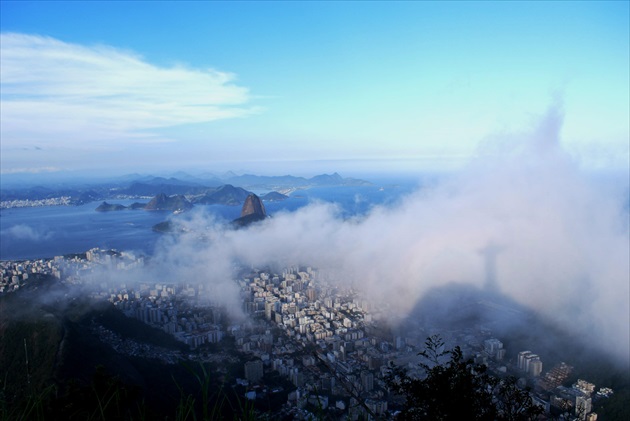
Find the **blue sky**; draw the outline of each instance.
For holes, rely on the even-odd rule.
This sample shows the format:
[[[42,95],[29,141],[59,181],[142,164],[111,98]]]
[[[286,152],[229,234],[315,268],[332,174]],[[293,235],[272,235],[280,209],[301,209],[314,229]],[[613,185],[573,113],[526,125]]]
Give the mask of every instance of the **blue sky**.
[[[506,132],[524,131],[554,103],[560,103],[564,113],[561,143],[589,167],[627,167],[630,131],[629,2],[258,2],[1,2],[1,169],[3,173],[93,169],[120,172],[161,169],[247,170],[265,172],[330,171],[366,167],[387,169],[452,167],[474,155],[480,143]]]

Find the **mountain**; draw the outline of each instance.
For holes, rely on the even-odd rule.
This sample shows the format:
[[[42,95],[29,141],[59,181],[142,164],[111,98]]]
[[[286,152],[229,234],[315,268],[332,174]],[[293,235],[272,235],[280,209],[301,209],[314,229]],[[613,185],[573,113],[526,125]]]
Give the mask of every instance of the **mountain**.
[[[101,195],[97,192],[94,190],[89,190],[84,192],[80,192],[76,198],[76,195],[73,199],[73,204],[76,205],[80,205],[89,203],[98,199]]]
[[[61,196],[61,195],[56,193],[56,191],[50,188],[41,186],[35,186],[25,189],[16,188],[8,189],[3,187],[0,191],[0,200],[4,201],[7,200],[38,200]]]
[[[152,230],[159,233],[174,233],[176,229],[175,226],[172,221],[164,221],[157,224],[153,225]]]
[[[171,175],[171,177],[191,184],[192,185],[200,185],[208,187],[216,187],[220,186],[224,183],[218,177],[211,173],[204,173],[200,175],[196,176],[191,175],[182,171],[180,171]]]
[[[36,405],[46,409],[46,419],[86,419],[97,413],[105,419],[165,419],[164,414],[175,414],[182,386],[187,394],[196,392],[193,373],[183,364],[168,364],[146,355],[131,355],[113,347],[109,339],[113,336],[139,347],[171,353],[182,353],[188,350],[187,346],[160,330],[149,326],[136,319],[127,317],[110,303],[95,301],[50,277],[43,277],[34,284],[7,295],[0,295],[0,335],[0,369],[3,385],[1,419],[45,419],[28,411]],[[135,415],[139,407],[149,412]],[[188,361],[189,366],[198,371],[194,362]],[[33,399],[42,400],[33,405]],[[131,412],[134,416],[122,416]]]
[[[325,174],[312,177],[309,181],[313,184],[320,185],[338,185],[343,184],[344,179],[336,172],[331,175]]]
[[[169,195],[198,194],[202,193],[207,190],[207,187],[197,183],[187,181],[183,181],[175,178],[171,178],[153,177],[154,178],[140,182],[134,182],[126,188],[121,189],[116,193],[133,196],[151,196],[162,193]]]
[[[250,192],[242,188],[227,184],[215,190],[210,190],[202,196],[194,199],[193,203],[204,204],[240,205],[246,199]]]
[[[143,203],[135,202],[128,206],[126,206],[119,204],[111,204],[105,201],[104,200],[94,211],[101,212],[117,211],[124,210],[133,210],[146,209],[147,204]]]
[[[192,203],[183,196],[182,195],[168,196],[164,193],[160,193],[151,200],[143,209],[150,210],[168,210],[172,211],[181,210],[187,210],[193,207]]]
[[[162,185],[185,186],[199,186],[199,184],[195,182],[189,181],[185,181],[172,177],[168,178],[160,177],[154,177],[145,181],[146,184],[158,186]]]
[[[312,185],[325,186],[360,186],[369,185],[373,184],[365,180],[350,178],[343,178],[336,172],[331,175],[325,174],[315,176],[309,179],[309,181]]]
[[[252,215],[258,215],[266,218],[266,212],[263,204],[260,198],[256,195],[252,193],[252,194],[248,195],[244,203],[241,213],[241,217]]]
[[[264,201],[280,201],[284,200],[288,198],[288,196],[281,193],[274,191],[272,191],[262,196],[261,199]]]
[[[260,176],[249,174],[237,176],[231,173],[228,178],[224,178],[225,182],[250,188],[255,187],[273,190],[280,188],[293,188],[300,187],[321,186],[370,185],[371,183],[364,180],[349,178],[343,178],[338,173],[317,175],[309,179],[302,177],[298,177],[289,175],[279,176]]]
[[[308,180],[302,177],[297,177],[289,175],[281,176],[260,176],[249,174],[245,174],[243,175],[231,177],[225,180],[232,184],[244,186],[253,186],[264,187],[269,186],[290,187],[309,185]]]
[[[254,189],[270,191],[326,186],[353,186],[370,185],[371,183],[360,179],[344,178],[337,173],[317,175],[309,179],[290,175],[278,176],[261,176],[249,174],[240,175],[230,172],[223,174],[220,178],[210,173],[205,173],[199,176],[193,176],[184,172],[178,172],[169,177],[158,177],[149,175],[131,174],[121,177],[95,180],[87,179],[68,181],[61,183],[46,182],[45,185],[33,183],[27,185],[21,182],[7,183],[2,176],[0,192],[0,201],[27,200],[39,200],[66,197],[70,198],[69,203],[76,205],[109,199],[127,199],[137,197],[151,197],[161,193],[170,196],[177,195],[196,196],[195,203],[241,205],[250,192],[244,189]],[[273,199],[265,197],[264,200],[280,200],[280,196]]]
[[[95,211],[100,212],[119,211],[128,209],[128,208],[122,205],[118,204],[110,204],[105,201],[95,209]]]
[[[240,217],[231,222],[238,227],[243,227],[248,225],[254,222],[260,221],[266,219],[267,215],[263,204],[260,198],[256,195],[252,193],[246,199],[243,205]]]
[[[135,202],[128,206],[128,209],[134,210],[141,209],[145,209],[145,208],[147,204],[145,203],[144,203]]]

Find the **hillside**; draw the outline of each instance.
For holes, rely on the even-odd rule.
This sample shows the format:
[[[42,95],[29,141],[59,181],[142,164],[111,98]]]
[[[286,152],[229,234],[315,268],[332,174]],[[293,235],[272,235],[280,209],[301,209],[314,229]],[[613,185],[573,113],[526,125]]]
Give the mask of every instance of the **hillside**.
[[[76,294],[52,279],[40,282],[37,288],[25,289],[0,297],[0,370],[3,374],[0,398],[0,419],[32,419],[27,415],[34,407],[46,415],[45,419],[85,420],[102,411],[106,419],[156,419],[175,418],[181,398],[198,398],[199,384],[195,376],[204,376],[200,364],[188,362],[168,363],[154,357],[161,354],[186,355],[187,346],[165,333],[134,319],[129,319],[107,302],[90,300],[83,294]],[[111,345],[121,340],[152,351],[133,355],[127,352],[115,350]],[[213,374],[217,366],[207,363],[204,367],[210,377],[209,384],[215,391],[221,388],[219,377]],[[229,411],[229,405],[221,407],[216,399],[235,398],[229,395],[219,396],[215,394],[208,402],[222,411]],[[239,368],[230,366],[225,368],[233,371]],[[116,405],[107,405],[110,399]]]

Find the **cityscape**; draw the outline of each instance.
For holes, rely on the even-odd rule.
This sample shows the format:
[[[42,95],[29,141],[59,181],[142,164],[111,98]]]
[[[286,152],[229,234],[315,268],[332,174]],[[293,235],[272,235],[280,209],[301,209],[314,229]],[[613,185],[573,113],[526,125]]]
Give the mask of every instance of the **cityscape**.
[[[630,415],[630,0],[518,1],[138,1],[0,0],[0,420],[353,421],[417,420],[526,421],[628,421]]]
[[[135,284],[93,277],[94,271],[128,271],[144,267],[144,258],[113,250],[92,249],[81,255],[18,262],[0,261],[0,294],[9,294],[41,282],[58,282],[89,291],[94,300],[108,301],[128,318],[133,318],[170,335],[187,346],[188,351],[175,351],[153,345],[121,339],[119,335],[101,326],[94,326],[101,341],[120,353],[156,359],[166,364],[178,364],[183,361],[210,362],[238,362],[237,353],[247,360],[243,365],[243,377],[233,379],[234,384],[245,388],[244,398],[254,401],[270,393],[278,393],[282,388],[273,389],[264,382],[274,372],[292,384],[285,403],[276,410],[278,414],[296,419],[312,419],[314,407],[325,412],[327,419],[389,419],[395,417],[401,401],[389,389],[386,379],[392,365],[407,367],[411,375],[421,376],[419,353],[427,336],[439,334],[448,346],[460,346],[465,357],[485,366],[497,377],[515,376],[519,387],[528,390],[534,403],[544,409],[542,419],[564,417],[593,421],[598,419],[592,404],[612,397],[614,390],[579,378],[574,384],[566,385],[574,368],[563,362],[548,368],[538,355],[529,350],[508,350],[489,328],[480,325],[460,330],[439,331],[429,326],[389,337],[381,327],[391,309],[370,303],[352,289],[342,289],[321,278],[317,269],[309,267],[289,267],[278,273],[263,269],[241,268],[242,277],[233,280],[239,289],[245,319],[230,320],[220,302],[213,302],[214,290],[203,283],[169,282],[142,282]],[[220,352],[198,352],[207,344],[219,344],[227,338],[233,341],[236,353]]]

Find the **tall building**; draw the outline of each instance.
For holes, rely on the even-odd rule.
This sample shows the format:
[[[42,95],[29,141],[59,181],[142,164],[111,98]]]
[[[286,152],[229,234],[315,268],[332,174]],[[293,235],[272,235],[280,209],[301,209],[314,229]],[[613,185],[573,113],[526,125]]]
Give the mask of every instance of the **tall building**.
[[[504,359],[506,354],[506,350],[504,349],[500,349],[496,352],[495,358],[499,361]]]
[[[368,392],[373,390],[374,378],[373,374],[371,372],[367,371],[362,371],[360,374],[363,391]]]
[[[590,397],[593,392],[594,392],[595,386],[594,384],[581,379],[578,379],[576,383],[571,386],[575,389],[579,390],[583,393]]]
[[[534,377],[539,377],[542,371],[542,365],[543,367],[542,360],[541,362],[539,358],[535,360],[530,362],[528,370],[528,374],[529,374]]]
[[[572,407],[574,414],[579,416],[581,420],[584,420],[588,414],[592,411],[592,401],[590,396],[575,388],[567,388],[563,386],[558,386],[554,391],[553,401],[558,405],[563,405],[566,401]]]
[[[505,352],[503,348],[503,343],[496,338],[492,338],[484,341],[484,350],[487,355],[492,358],[499,360],[503,359]]]
[[[542,370],[542,364],[538,355],[532,353],[524,356],[522,370],[531,375],[538,376]],[[541,370],[536,372],[538,374],[531,374],[534,372],[539,369]]]
[[[498,350],[503,348],[503,343],[497,339],[496,338],[492,338],[484,341],[484,348],[485,352],[489,354],[491,356],[495,356]]]
[[[532,354],[532,352],[530,351],[522,351],[518,353],[517,364],[519,369],[524,370],[525,370],[524,365],[526,356]]]
[[[257,360],[251,361],[245,363],[244,369],[245,373],[245,377],[249,382],[255,383],[261,380],[263,376],[263,364],[262,360]]]

